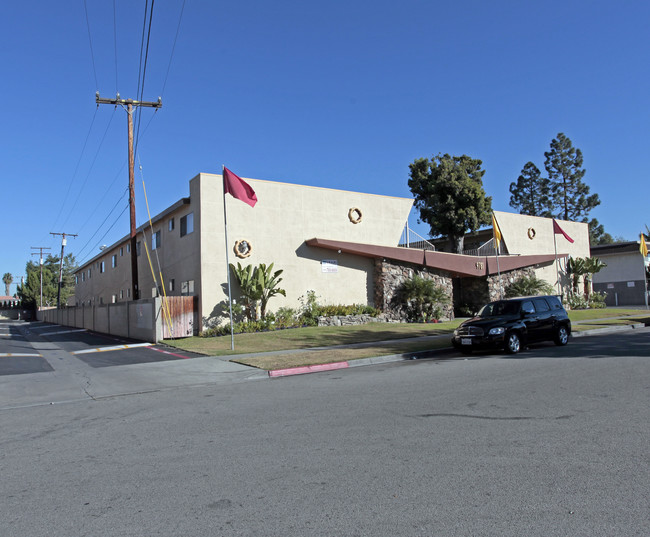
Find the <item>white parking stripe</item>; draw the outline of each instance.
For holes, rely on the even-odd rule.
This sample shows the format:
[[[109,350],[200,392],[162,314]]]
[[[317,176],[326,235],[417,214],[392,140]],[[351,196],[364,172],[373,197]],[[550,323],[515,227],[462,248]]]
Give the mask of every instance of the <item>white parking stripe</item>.
[[[131,344],[114,346],[97,348],[87,349],[82,350],[73,352],[72,355],[85,354],[99,352],[104,352],[109,351],[131,349],[129,348],[145,347],[153,345],[152,343],[140,343],[138,344]]]
[[[49,332],[42,332],[38,334],[42,336],[47,336],[64,334],[80,332],[85,332],[88,330],[84,329],[74,329],[72,330],[68,330]]]
[[[26,353],[0,353],[0,357],[40,357],[41,355],[42,354]]]

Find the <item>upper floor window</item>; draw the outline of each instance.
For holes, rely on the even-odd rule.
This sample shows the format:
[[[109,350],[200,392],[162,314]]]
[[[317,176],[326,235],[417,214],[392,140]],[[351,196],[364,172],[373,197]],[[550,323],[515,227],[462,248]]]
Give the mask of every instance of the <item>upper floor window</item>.
[[[151,245],[152,250],[155,250],[161,246],[161,231],[159,230],[152,234],[152,247]]]
[[[112,258],[112,268],[115,268],[117,265],[117,255],[113,255]]]
[[[193,213],[190,213],[180,218],[180,237],[184,236],[193,232]]]
[[[173,231],[175,227],[175,222],[173,217],[169,219],[168,223],[168,227],[169,231]]]

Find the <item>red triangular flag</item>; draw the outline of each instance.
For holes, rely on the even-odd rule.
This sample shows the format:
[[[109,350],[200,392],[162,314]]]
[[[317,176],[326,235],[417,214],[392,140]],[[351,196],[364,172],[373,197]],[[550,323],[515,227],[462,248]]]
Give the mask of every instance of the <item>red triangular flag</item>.
[[[257,198],[253,188],[244,181],[238,176],[226,168],[224,166],[223,170],[224,190],[224,194],[227,193],[231,194],[234,198],[238,199],[246,203],[252,207],[254,207],[257,202]]]
[[[556,221],[557,220],[553,219],[553,228],[554,234],[560,234],[564,236],[570,243],[574,243],[574,241],[559,225]]]

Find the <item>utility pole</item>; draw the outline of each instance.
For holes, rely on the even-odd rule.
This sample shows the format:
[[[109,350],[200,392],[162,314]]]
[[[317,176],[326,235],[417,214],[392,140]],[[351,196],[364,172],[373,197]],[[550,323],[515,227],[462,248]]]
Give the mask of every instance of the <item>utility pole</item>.
[[[162,102],[160,96],[157,102],[138,101],[131,99],[121,99],[118,92],[115,99],[100,98],[99,92],[96,92],[96,104],[111,104],[117,107],[119,105],[123,107],[127,112],[128,132],[128,150],[129,172],[129,195],[130,217],[130,239],[131,259],[132,281],[132,298],[137,301],[140,297],[138,278],[137,253],[135,204],[134,183],[134,160],[133,137],[133,112],[136,107],[151,107],[157,109],[162,108]]]
[[[40,255],[40,297],[39,310],[43,305],[43,251],[52,249],[47,247],[31,247],[31,249],[40,250],[39,253],[34,252],[30,255]]]
[[[58,285],[57,300],[57,309],[60,308],[61,297],[62,277],[62,272],[64,253],[64,249],[67,242],[66,237],[68,236],[77,237],[77,234],[61,233],[49,232],[54,236],[61,235],[62,237],[61,249],[60,268]]]

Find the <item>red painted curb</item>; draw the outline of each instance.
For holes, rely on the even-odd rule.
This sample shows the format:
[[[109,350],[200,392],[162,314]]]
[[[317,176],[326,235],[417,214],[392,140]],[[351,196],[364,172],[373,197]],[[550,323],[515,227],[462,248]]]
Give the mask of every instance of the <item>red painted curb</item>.
[[[268,371],[269,377],[275,377],[295,375],[323,371],[335,370],[350,367],[347,361],[343,362],[308,366]]]

